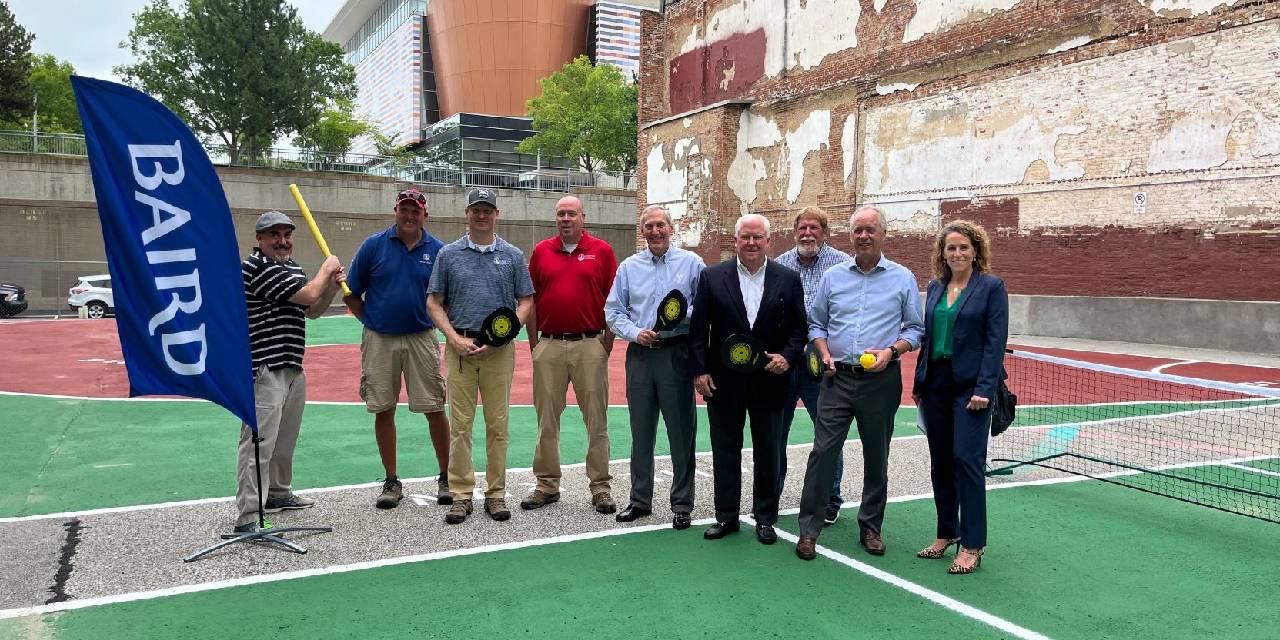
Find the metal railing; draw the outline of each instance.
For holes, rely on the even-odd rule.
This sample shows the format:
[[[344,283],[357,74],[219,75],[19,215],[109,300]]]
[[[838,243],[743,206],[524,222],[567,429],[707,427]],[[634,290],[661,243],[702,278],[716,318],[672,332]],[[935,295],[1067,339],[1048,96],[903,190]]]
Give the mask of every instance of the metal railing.
[[[233,156],[225,145],[208,145],[205,149],[214,165],[252,167],[299,171],[325,171],[382,176],[415,183],[554,191],[564,191],[576,187],[591,187],[635,190],[637,185],[635,174],[630,172],[602,171],[590,172],[556,169],[539,169],[523,171],[510,171],[428,163],[416,159],[353,153],[336,154],[306,150],[271,148],[249,153],[242,151]],[[56,133],[34,135],[28,131],[0,131],[0,152],[87,156],[84,135]]]

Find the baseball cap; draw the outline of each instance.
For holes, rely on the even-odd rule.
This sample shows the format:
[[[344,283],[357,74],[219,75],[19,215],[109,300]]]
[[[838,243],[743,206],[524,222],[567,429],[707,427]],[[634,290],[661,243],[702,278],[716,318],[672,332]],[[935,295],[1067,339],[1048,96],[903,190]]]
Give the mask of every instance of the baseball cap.
[[[413,202],[425,210],[426,206],[426,200],[424,194],[415,188],[410,188],[400,192],[397,196],[396,207],[403,202],[408,201]]]
[[[296,230],[296,227],[287,215],[279,211],[266,211],[259,217],[255,226],[256,232],[262,232],[278,225],[284,225]]]
[[[496,198],[496,194],[494,190],[487,188],[475,188],[468,192],[466,204],[467,208],[479,203],[486,203],[497,209]]]

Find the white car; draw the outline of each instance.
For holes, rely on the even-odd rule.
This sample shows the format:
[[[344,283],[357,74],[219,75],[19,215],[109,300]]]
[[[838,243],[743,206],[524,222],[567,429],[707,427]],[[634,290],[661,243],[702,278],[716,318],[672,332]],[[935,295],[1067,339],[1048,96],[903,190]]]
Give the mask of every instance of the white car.
[[[81,307],[85,307],[87,316],[95,319],[102,318],[114,312],[114,303],[110,275],[94,275],[90,276],[81,276],[78,283],[69,290],[68,304],[77,311]]]

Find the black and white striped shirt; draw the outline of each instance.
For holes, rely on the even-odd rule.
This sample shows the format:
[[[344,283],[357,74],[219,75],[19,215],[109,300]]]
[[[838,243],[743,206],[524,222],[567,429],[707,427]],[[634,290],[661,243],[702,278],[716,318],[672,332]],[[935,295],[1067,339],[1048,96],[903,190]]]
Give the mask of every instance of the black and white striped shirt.
[[[290,302],[290,298],[301,290],[307,282],[305,273],[301,266],[292,260],[282,263],[268,258],[256,247],[242,263],[242,272],[245,288],[253,369],[255,374],[265,364],[271,371],[288,367],[302,368],[305,345],[305,306]]]

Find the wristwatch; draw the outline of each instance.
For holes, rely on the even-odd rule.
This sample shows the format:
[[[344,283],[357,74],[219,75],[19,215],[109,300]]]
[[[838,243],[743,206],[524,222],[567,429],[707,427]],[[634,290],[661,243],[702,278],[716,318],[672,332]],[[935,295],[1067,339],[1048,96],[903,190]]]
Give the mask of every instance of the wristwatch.
[[[901,356],[901,352],[897,349],[895,345],[891,345],[887,348],[892,352],[892,360],[898,360]]]

